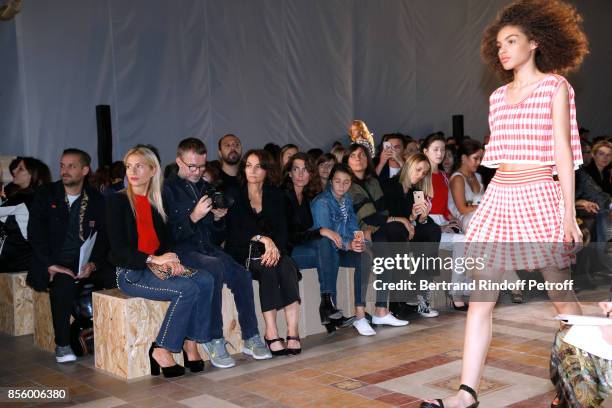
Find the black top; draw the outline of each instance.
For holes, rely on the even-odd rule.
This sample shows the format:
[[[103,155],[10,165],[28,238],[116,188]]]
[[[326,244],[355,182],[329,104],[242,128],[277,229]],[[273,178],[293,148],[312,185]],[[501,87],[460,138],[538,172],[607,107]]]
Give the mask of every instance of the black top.
[[[321,238],[320,229],[312,229],[314,223],[310,205],[311,201],[304,195],[301,204],[299,203],[294,189],[292,187],[285,192],[287,203],[287,215],[289,235],[288,248],[290,254],[294,247],[316,239]]]
[[[125,191],[108,196],[106,209],[107,225],[109,239],[111,244],[110,247],[109,260],[113,265],[130,269],[139,270],[145,269],[146,265],[147,254],[138,250],[138,237],[136,220]],[[160,245],[154,255],[160,255],[169,251],[173,246],[168,226],[163,221],[162,217],[153,206],[151,206],[154,228],[159,241]]]
[[[411,188],[408,192],[404,193],[403,187],[399,181],[399,176],[397,175],[390,179],[382,186],[384,194],[384,200],[390,216],[409,218],[412,212],[412,209],[414,205],[414,192],[421,190]],[[434,222],[429,217],[428,218],[428,222]]]
[[[69,206],[69,212],[66,237],[57,257],[57,262],[61,265],[70,268],[72,268],[75,262],[78,264],[80,253],[80,248],[83,242],[80,238],[79,233],[79,214],[83,196],[82,194]]]
[[[221,182],[218,187],[220,190],[224,191],[233,188],[238,188],[240,187],[240,183],[238,179],[238,176],[231,176],[226,173],[222,170],[221,169],[221,174],[220,178]]]
[[[602,190],[608,194],[612,194],[611,168],[611,166],[607,166],[602,172],[601,175],[594,162],[593,159],[588,165],[584,167],[586,171],[592,178],[602,189]]]
[[[39,291],[46,290],[49,280],[48,267],[58,263],[58,256],[67,236],[69,211],[65,198],[65,191],[63,183],[59,181],[38,189],[31,205],[28,226],[28,239],[32,245],[33,253],[32,261],[27,280],[28,285]],[[98,232],[95,244],[90,259],[99,269],[104,265],[108,248],[108,241],[106,233],[104,197],[97,191],[86,185],[84,189],[88,196],[88,205],[82,221],[83,237],[88,237],[94,232]]]
[[[230,188],[226,193],[234,198],[235,202],[226,215],[227,237],[225,249],[236,261],[242,264],[247,259],[250,239],[256,235],[269,236],[274,242],[282,255],[287,253],[288,234],[286,212],[286,201],[283,192],[276,187],[267,185],[263,186],[262,211],[257,215],[249,202],[247,185],[238,188]]]

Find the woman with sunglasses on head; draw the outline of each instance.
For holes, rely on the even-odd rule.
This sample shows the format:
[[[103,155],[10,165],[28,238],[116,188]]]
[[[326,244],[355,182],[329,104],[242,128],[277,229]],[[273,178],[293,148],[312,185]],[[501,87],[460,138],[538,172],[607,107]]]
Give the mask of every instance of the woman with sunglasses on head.
[[[159,375],[160,367],[164,377],[183,376],[185,369],[174,361],[172,353],[183,352],[185,364],[193,372],[203,371],[204,363],[199,354],[196,342],[202,343],[209,337],[208,332],[210,325],[210,306],[213,288],[213,277],[204,271],[188,270],[181,264],[178,257],[172,250],[171,238],[161,194],[162,178],[160,164],[155,154],[149,148],[142,146],[128,150],[124,158],[128,183],[126,189],[107,198],[107,226],[111,247],[109,259],[117,268],[117,286],[128,295],[171,302],[161,326],[156,340],[151,346],[149,353],[152,375]],[[159,274],[160,269],[165,272],[165,276]]]

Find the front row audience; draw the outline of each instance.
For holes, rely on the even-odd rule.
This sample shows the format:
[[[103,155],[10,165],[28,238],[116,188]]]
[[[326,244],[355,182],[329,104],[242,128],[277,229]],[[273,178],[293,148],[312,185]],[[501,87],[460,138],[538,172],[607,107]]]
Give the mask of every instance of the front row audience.
[[[27,281],[36,291],[49,290],[58,363],[76,360],[72,349],[70,319],[74,298],[85,285],[92,284],[98,289],[116,286],[129,295],[171,302],[156,339],[149,351],[151,374],[172,377],[205,369],[196,344],[201,343],[213,366],[226,369],[235,365],[223,335],[222,290],[224,284],[233,292],[244,345],[241,351],[257,360],[300,353],[300,269],[317,268],[320,290],[319,317],[329,332],[352,325],[362,336],[377,334],[370,324],[400,326],[408,324],[406,317],[415,312],[426,318],[439,315],[429,305],[430,292],[417,292],[414,300],[390,298],[388,291],[377,290],[374,317],[365,313],[369,274],[366,267],[372,260],[374,245],[392,243],[407,247],[423,242],[424,256],[437,256],[440,243],[459,242],[485,189],[477,172],[484,147],[470,138],[461,143],[453,171],[444,167],[449,158],[445,139],[439,132],[428,136],[421,145],[421,153],[415,153],[416,143],[396,134],[385,135],[375,169],[371,154],[376,152],[372,135],[363,122],[354,121],[350,127],[352,146],[334,146],[333,154],[303,153],[294,145],[247,151],[243,158],[241,140],[231,133],[218,140],[219,161],[207,167],[207,148],[200,139],[189,138],[179,142],[173,174],[164,181],[158,153],[151,147],[140,145],[128,151],[122,162],[113,163],[112,182],[104,191],[106,198],[86,182],[91,169],[89,154],[77,149],[64,150],[60,163],[61,180],[51,185],[49,168],[35,158],[17,158],[10,166],[14,181],[3,190],[0,217],[3,232],[13,225],[32,255]],[[596,209],[605,217],[609,205],[610,143],[601,142],[594,151],[596,163],[579,174],[601,187]],[[341,266],[353,268],[355,316],[346,318],[336,304],[338,270]],[[258,281],[260,305],[265,323],[265,345],[258,331],[252,280]],[[86,240],[96,238],[89,261],[80,266],[80,248]],[[1,257],[3,270],[25,270],[25,265]],[[288,327],[284,339],[277,328],[277,312],[282,310]],[[461,294],[451,294],[456,310],[468,309]],[[439,271],[417,271],[418,278],[429,280]],[[176,364],[171,353],[183,352],[185,367]],[[606,240],[604,228],[598,228],[599,241]],[[16,236],[6,248],[15,248]]]

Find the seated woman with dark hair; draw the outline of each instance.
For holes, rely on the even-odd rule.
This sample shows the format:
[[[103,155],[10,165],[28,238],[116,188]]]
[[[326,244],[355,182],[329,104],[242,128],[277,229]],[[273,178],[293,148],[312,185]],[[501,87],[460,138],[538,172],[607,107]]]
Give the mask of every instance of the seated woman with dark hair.
[[[390,216],[385,206],[382,189],[377,179],[371,159],[366,147],[358,144],[353,144],[349,148],[344,160],[353,173],[352,185],[346,194],[351,198],[360,228],[368,241],[381,242],[408,242],[414,235],[415,229],[406,217]],[[398,320],[387,310],[388,296],[388,291],[379,290],[377,294],[376,310],[372,320],[373,324],[386,324],[394,326],[402,326],[409,323],[404,320]]]
[[[265,339],[273,355],[298,354],[301,350],[298,330],[300,297],[299,292],[298,270],[288,254],[287,249],[288,233],[286,213],[286,201],[282,191],[278,188],[275,167],[268,152],[264,150],[249,150],[240,163],[239,177],[242,185],[239,189],[233,188],[227,190],[227,194],[233,197],[234,205],[230,208],[226,217],[227,235],[225,249],[238,263],[245,264],[259,284],[260,303],[266,327]],[[276,320],[277,310],[284,310],[287,327],[287,344],[285,349],[284,339],[279,338]]]
[[[32,252],[32,248],[27,240],[27,228],[29,217],[29,212],[36,190],[40,187],[51,182],[50,170],[46,164],[39,160],[31,157],[18,157],[10,163],[9,168],[13,177],[12,183],[7,186],[6,199],[0,207],[0,228],[6,236],[0,252],[0,272],[16,272],[29,269]]]
[[[352,323],[352,319],[348,319],[343,316],[341,311],[336,308],[336,286],[337,266],[334,271],[329,271],[330,267],[333,269],[330,259],[334,244],[339,243],[341,238],[334,230],[324,227],[314,228],[311,210],[311,201],[321,190],[316,170],[312,160],[307,153],[299,152],[291,157],[284,168],[283,177],[283,186],[285,190],[288,205],[287,210],[289,229],[289,236],[288,245],[291,256],[300,269],[317,268],[320,287],[321,299],[319,310],[321,321],[330,333],[335,330],[336,326],[345,327]]]
[[[328,188],[314,199],[311,205],[315,228],[322,230],[330,231],[327,237],[318,241],[319,269],[319,276],[322,298],[327,302],[335,301],[338,270],[340,266],[350,267],[354,268],[355,319],[350,320],[360,334],[368,336],[376,334],[365,318],[365,298],[367,291],[368,275],[362,268],[361,256],[369,256],[365,250],[365,242],[354,233],[360,230],[352,206],[352,202],[347,193],[351,185],[352,172],[345,164],[336,164],[330,174],[330,182]]]
[[[415,153],[408,158],[402,167],[399,174],[387,181],[383,186],[385,204],[389,211],[390,216],[404,217],[415,224],[415,233],[411,240],[412,242],[429,243],[425,245],[420,245],[423,253],[426,257],[437,257],[441,235],[441,228],[429,216],[433,191],[431,176],[431,169],[428,158],[423,153]],[[429,308],[430,291],[417,293],[417,312],[424,317],[436,317],[440,314],[436,310]],[[392,302],[391,311],[398,316],[403,314],[403,303]],[[418,271],[416,276],[424,280],[430,280],[432,274],[436,274],[440,271]]]
[[[326,190],[332,167],[337,163],[336,157],[330,153],[325,153],[319,157],[316,161],[316,167],[321,186],[321,190]]]
[[[185,364],[193,372],[202,371],[205,365],[198,351],[196,342],[203,343],[210,341],[210,309],[214,282],[211,275],[201,270],[187,270],[181,264],[177,255],[171,251],[171,236],[162,202],[161,189],[162,181],[161,168],[155,154],[145,146],[129,149],[124,159],[128,180],[127,189],[107,197],[107,227],[111,249],[108,259],[116,266],[117,286],[128,295],[154,300],[171,301],[156,340],[151,346],[149,353],[152,375],[159,375],[160,369],[165,377],[176,377],[184,374],[184,367],[176,364],[171,353],[183,352]],[[157,275],[162,268],[169,276]]]

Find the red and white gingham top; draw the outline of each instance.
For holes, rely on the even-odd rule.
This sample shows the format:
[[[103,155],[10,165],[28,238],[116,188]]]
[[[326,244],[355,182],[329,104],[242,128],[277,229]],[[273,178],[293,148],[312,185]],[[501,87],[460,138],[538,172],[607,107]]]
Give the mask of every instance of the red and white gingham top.
[[[558,75],[550,74],[540,81],[532,93],[519,103],[510,105],[505,99],[508,83],[494,91],[490,98],[489,124],[491,133],[490,140],[485,149],[482,165],[491,168],[498,168],[501,163],[529,163],[553,166],[553,173],[557,174],[554,157],[554,147],[552,109],[552,101],[557,89],[563,84],[567,85],[569,96],[570,118],[570,135],[574,169],[578,168],[583,162],[576,117],[575,96],[573,89],[566,79]]]

